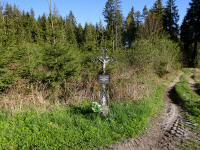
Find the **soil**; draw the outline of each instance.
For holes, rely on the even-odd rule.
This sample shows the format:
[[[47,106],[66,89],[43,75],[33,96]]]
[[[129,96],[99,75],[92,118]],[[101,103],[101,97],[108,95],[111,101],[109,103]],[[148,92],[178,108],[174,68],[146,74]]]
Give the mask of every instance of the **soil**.
[[[195,125],[193,125],[190,121],[185,119],[183,113],[184,112],[179,104],[180,104],[180,101],[177,95],[174,87],[179,81],[179,79],[182,74],[179,74],[175,80],[171,83],[166,94],[166,106],[165,108],[159,117],[152,120],[151,126],[147,131],[147,132],[137,139],[130,139],[118,144],[113,145],[109,148],[107,149],[120,150],[174,150],[185,149],[187,146],[188,142],[193,142],[198,143],[198,148],[200,148],[200,136],[194,132]]]

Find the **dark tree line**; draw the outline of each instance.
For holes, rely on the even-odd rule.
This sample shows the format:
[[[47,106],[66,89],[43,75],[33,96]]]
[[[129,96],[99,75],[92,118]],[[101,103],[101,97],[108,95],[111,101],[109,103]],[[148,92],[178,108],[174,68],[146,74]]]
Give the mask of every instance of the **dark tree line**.
[[[175,0],[168,0],[166,8],[163,5],[161,0],[156,0],[156,1],[152,9],[148,10],[149,9],[145,6],[142,13],[138,11],[135,12],[133,6],[127,16],[127,17],[122,16],[121,4],[121,0],[108,0],[105,5],[103,12],[106,24],[106,27],[102,26],[102,22],[97,23],[96,25],[88,24],[87,23],[83,26],[77,23],[72,11],[65,17],[60,16],[56,10],[52,11],[48,16],[44,14],[37,19],[36,20],[33,9],[28,12],[20,11],[17,7],[8,4],[4,7],[1,6],[0,11],[0,39],[1,45],[7,46],[16,45],[25,42],[36,43],[43,44],[41,43],[58,44],[70,44],[74,46],[82,48],[89,51],[94,50],[100,47],[107,47],[114,50],[123,48],[124,47],[131,47],[132,44],[139,35],[137,35],[141,33],[137,32],[149,21],[149,18],[151,22],[153,18],[159,21],[160,27],[168,33],[173,40],[178,40],[178,13],[177,8],[175,5]]]
[[[198,62],[199,52],[200,45],[199,47],[200,37],[200,0],[192,0],[190,4],[189,8],[185,17],[182,24],[181,29],[181,41],[183,42],[186,65],[193,66],[191,67],[197,66]]]
[[[101,21],[95,25],[86,23],[85,25],[78,24],[72,11],[65,17],[60,16],[57,10],[53,10],[51,15],[46,15],[44,14],[36,18],[33,9],[28,12],[19,10],[14,4],[14,6],[7,4],[3,7],[0,3],[0,45],[9,47],[10,46],[19,45],[23,43],[49,44],[71,45],[82,50],[90,51],[94,51],[103,47],[106,47],[113,50],[117,50],[131,47],[137,38],[150,38],[161,34],[168,35],[169,38],[176,42],[182,42],[184,51],[184,61],[186,65],[193,66],[198,65],[198,55],[200,31],[199,32],[200,20],[200,0],[192,0],[186,15],[179,31],[178,19],[179,20],[178,10],[174,0],[168,0],[164,6],[162,0],[156,0],[152,8],[148,9],[145,5],[142,12],[138,11],[135,11],[133,6],[126,17],[122,16],[121,4],[121,0],[107,0],[102,13],[104,16],[106,24],[105,27]],[[53,30],[52,28],[52,24],[51,20],[53,20]]]
[[[106,26],[101,21],[95,24],[86,23],[85,25],[78,24],[72,10],[64,17],[60,15],[56,9],[51,9],[50,15],[44,14],[36,18],[33,9],[27,12],[19,10],[16,6],[6,4],[3,8],[0,3],[0,91],[4,90],[19,79],[27,79],[31,82],[38,82],[43,83],[54,89],[64,85],[75,78],[85,82],[93,79],[100,70],[100,66],[94,64],[91,59],[95,57],[100,50],[105,47],[111,50],[113,57],[120,61],[115,64],[124,68],[136,66],[140,69],[150,64],[145,62],[151,62],[151,66],[158,66],[156,72],[165,72],[171,65],[168,60],[174,60],[175,54],[180,56],[176,43],[179,39],[178,18],[178,12],[175,4],[175,0],[168,0],[166,7],[162,4],[162,0],[156,0],[154,5],[150,9],[145,6],[142,12],[134,10],[133,6],[127,16],[123,16],[121,6],[121,0],[107,0],[104,8],[102,12]],[[166,52],[161,55],[162,50]],[[171,42],[172,38],[175,42]],[[155,70],[154,68],[150,70]]]

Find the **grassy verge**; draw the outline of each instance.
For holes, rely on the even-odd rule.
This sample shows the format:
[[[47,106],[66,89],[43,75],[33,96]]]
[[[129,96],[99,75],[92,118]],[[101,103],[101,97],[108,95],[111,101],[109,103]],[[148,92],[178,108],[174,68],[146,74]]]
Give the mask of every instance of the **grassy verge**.
[[[182,105],[187,112],[186,114],[185,112],[185,116],[190,120],[197,125],[196,131],[199,132],[200,132],[200,96],[194,91],[192,89],[190,86],[190,85],[186,79],[186,76],[190,75],[191,73],[189,75],[189,73],[182,76],[181,80],[182,81],[175,86],[178,97],[181,99],[182,103]],[[194,149],[200,149],[199,144],[196,140],[192,139],[188,141],[187,141],[182,148],[183,150]]]
[[[198,125],[197,129],[200,131],[200,125],[199,127],[200,123],[200,97],[197,93],[193,91],[186,79],[183,76],[181,79],[181,82],[176,85],[176,91],[180,97],[181,101],[182,99],[182,104],[184,108],[188,112],[187,117],[195,123],[199,124]]]
[[[115,103],[111,104],[111,111],[109,117],[105,119],[101,118],[99,115],[91,112],[89,104],[85,104],[79,107],[60,107],[56,108],[50,112],[38,112],[33,110],[21,113],[16,114],[13,116],[9,115],[9,113],[1,112],[0,115],[0,149],[89,149],[97,147],[105,147],[109,145],[117,142],[127,138],[136,137],[142,134],[146,129],[149,125],[150,119],[158,114],[160,109],[164,106],[163,95],[164,97],[165,88],[160,86],[154,93],[151,97],[147,97],[142,100],[138,102],[131,102]]]

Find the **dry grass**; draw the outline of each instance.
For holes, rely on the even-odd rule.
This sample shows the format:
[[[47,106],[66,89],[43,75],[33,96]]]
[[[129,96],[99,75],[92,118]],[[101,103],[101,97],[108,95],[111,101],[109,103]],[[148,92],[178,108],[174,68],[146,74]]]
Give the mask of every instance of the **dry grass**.
[[[193,78],[196,82],[200,83],[200,69],[196,68],[194,70]]]
[[[140,73],[140,75],[136,70],[130,69],[127,73],[126,71],[120,74],[115,76],[116,77],[112,79],[111,90],[112,99],[115,100],[119,101],[122,100],[138,100],[145,96],[150,94],[152,89],[152,85],[148,83],[149,79],[153,80],[152,75],[153,74],[148,74],[144,75],[144,73]]]
[[[2,109],[11,110],[11,112],[15,112],[23,110],[23,108],[28,108],[32,107],[41,109],[46,110],[50,108],[56,104],[61,105],[59,104],[66,105],[72,105],[81,103],[86,100],[95,101],[99,100],[100,89],[101,87],[95,79],[87,82],[67,82],[61,87],[56,87],[52,90],[47,89],[46,85],[39,83],[32,85],[26,80],[22,80],[15,83],[12,87],[2,94],[0,96],[0,108]],[[149,96],[152,91],[158,82],[156,81],[151,81],[158,78],[154,74],[150,73],[142,73],[138,74],[135,70],[129,68],[129,72],[125,71],[125,70],[117,75],[112,75],[111,83],[109,89],[110,87],[110,97],[111,101],[135,100],[138,100],[145,96]]]
[[[9,89],[4,93],[0,95],[0,108],[3,109],[9,110],[12,112],[20,111],[24,108],[35,106],[37,108],[47,109],[50,105],[50,103],[46,100],[48,93],[46,92],[44,87],[38,85],[36,86],[29,86],[28,82],[24,80],[21,80],[16,83]]]

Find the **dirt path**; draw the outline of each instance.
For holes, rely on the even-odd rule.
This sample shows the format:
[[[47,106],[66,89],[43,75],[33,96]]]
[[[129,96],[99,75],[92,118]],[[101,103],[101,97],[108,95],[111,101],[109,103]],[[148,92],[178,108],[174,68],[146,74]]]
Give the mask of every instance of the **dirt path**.
[[[193,133],[186,128],[185,126],[193,126],[192,123],[187,120],[184,119],[181,114],[182,111],[180,107],[174,102],[173,97],[174,99],[175,90],[174,86],[179,82],[179,79],[182,74],[181,72],[174,81],[170,84],[169,89],[166,93],[166,105],[165,109],[160,116],[160,117],[152,121],[152,125],[150,129],[141,137],[137,139],[132,139],[125,141],[122,143],[111,146],[109,149],[120,150],[176,150],[183,146],[186,140],[193,138]]]

